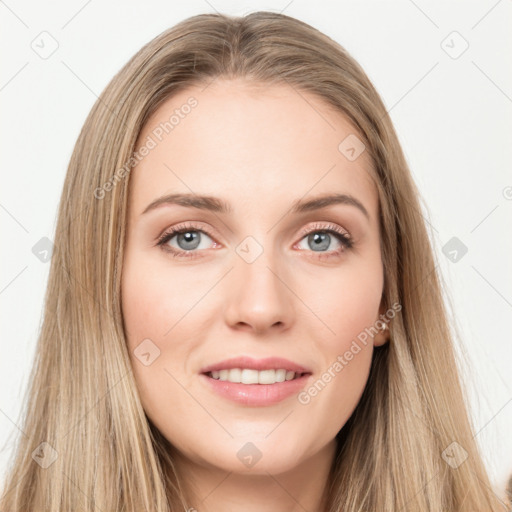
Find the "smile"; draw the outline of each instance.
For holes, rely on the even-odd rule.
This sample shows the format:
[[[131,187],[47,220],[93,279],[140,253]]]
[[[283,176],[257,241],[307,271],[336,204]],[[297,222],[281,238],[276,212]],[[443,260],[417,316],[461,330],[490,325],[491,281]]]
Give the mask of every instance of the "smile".
[[[271,369],[259,371],[252,369],[233,368],[217,371],[207,372],[209,376],[214,379],[233,383],[252,384],[259,384],[268,385],[293,380],[303,375],[302,372],[289,371],[285,369]]]

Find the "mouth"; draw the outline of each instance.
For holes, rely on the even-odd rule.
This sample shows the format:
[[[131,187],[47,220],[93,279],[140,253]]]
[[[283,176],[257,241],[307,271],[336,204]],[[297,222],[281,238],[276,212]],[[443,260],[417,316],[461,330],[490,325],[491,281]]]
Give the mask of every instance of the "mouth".
[[[297,396],[308,384],[312,378],[312,372],[298,372],[282,369],[258,370],[242,368],[231,368],[200,373],[201,380],[205,385],[208,391],[221,398],[237,405],[252,407],[268,407]]]
[[[257,359],[247,356],[241,356],[228,359],[200,369],[201,381],[206,385],[208,390],[218,396],[241,405],[250,406],[269,406],[280,402],[297,394],[308,384],[312,377],[312,370],[285,358],[277,357],[269,357],[262,359]]]

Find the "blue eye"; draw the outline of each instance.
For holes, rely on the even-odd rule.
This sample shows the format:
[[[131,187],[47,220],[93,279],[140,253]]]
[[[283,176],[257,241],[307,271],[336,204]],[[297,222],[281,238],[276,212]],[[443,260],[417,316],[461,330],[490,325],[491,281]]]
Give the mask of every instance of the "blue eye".
[[[170,237],[167,243],[172,239],[176,237],[176,242],[181,250],[188,251],[193,250],[199,248],[203,237],[198,234],[200,233],[204,234],[205,233],[198,230],[194,230],[186,229],[188,230],[176,232],[172,237]]]
[[[211,239],[210,236],[201,229],[198,229],[193,226],[188,227],[178,228],[172,228],[161,236],[157,244],[162,247],[163,250],[167,251],[176,257],[195,257],[195,249],[205,249],[209,247],[199,247],[204,236]],[[176,237],[177,248],[168,244],[169,242]]]
[[[349,237],[342,233],[338,233],[337,231],[329,230],[315,230],[306,236],[308,245],[313,248],[313,252],[329,252],[328,248],[333,240],[333,236],[343,248],[350,249],[352,246],[352,242]]]

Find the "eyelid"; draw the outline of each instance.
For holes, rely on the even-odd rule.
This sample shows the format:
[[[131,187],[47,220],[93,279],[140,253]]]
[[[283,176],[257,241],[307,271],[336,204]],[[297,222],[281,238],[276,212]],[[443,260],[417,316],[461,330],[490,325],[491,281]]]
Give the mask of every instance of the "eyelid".
[[[344,235],[352,240],[350,233],[345,229],[339,226],[328,221],[318,221],[312,224],[310,224],[305,227],[299,232],[298,236],[302,237],[316,231],[329,231],[331,230],[337,233]]]
[[[336,232],[346,235],[348,238],[352,239],[351,235],[346,229],[342,228],[337,225],[327,221],[318,221],[312,224],[314,225],[309,224],[300,230],[297,236],[302,237],[307,235],[316,230],[324,230],[326,231],[331,229]],[[171,228],[167,228],[157,237],[157,241],[159,241],[172,232],[188,229],[194,230],[203,231],[211,237],[215,236],[207,226],[199,221],[188,221],[172,226]]]
[[[216,237],[207,226],[199,221],[188,221],[181,223],[177,224],[165,229],[155,240],[159,243],[163,240],[170,235],[175,235],[182,231],[188,230],[201,231],[205,233],[212,238]]]

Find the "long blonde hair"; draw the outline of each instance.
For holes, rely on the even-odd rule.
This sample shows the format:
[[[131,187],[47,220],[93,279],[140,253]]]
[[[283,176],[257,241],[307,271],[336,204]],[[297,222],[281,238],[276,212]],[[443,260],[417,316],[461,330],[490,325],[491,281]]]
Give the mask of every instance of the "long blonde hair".
[[[22,431],[0,504],[1,511],[167,511],[188,510],[184,494],[185,475],[178,475],[173,462],[173,447],[148,421],[140,402],[126,347],[120,290],[130,174],[126,167],[145,122],[167,98],[191,85],[206,84],[216,78],[243,78],[263,84],[284,84],[315,95],[352,120],[373,160],[372,177],[378,190],[382,255],[385,276],[383,298],[387,306],[400,302],[402,311],[392,322],[390,343],[375,349],[368,383],[358,406],[337,437],[338,450],[326,488],[327,512],[386,511],[412,510],[420,512],[503,510],[493,491],[474,440],[460,380],[440,282],[417,191],[384,104],[362,69],[338,43],[299,20],[272,12],[256,12],[243,17],[209,14],[190,17],[149,42],[117,73],[96,102],[83,127],[72,154],[60,203],[43,319],[27,398],[24,403]]]

